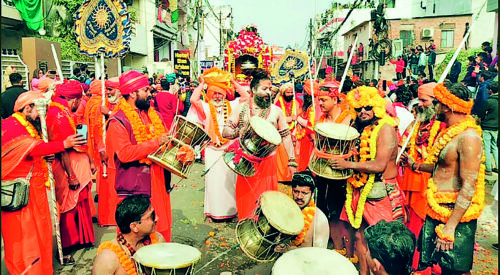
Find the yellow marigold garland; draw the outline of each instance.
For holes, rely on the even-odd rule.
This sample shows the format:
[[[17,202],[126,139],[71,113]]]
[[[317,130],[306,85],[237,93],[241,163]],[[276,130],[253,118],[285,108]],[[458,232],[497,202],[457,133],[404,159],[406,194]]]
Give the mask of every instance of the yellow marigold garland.
[[[59,109],[67,114],[68,121],[73,130],[76,134],[76,125],[74,119],[71,117],[70,113],[71,113],[67,107],[57,102],[52,102],[48,105],[51,106],[59,108]]]
[[[308,204],[303,210],[302,208],[302,213],[304,217],[304,227],[302,231],[296,238],[296,239],[291,242],[291,245],[296,246],[300,246],[303,242],[308,231],[313,223],[313,221],[315,214],[316,206],[312,198],[311,199]]]
[[[125,115],[131,124],[133,133],[137,144],[140,144],[146,141],[151,140],[160,136],[164,133],[166,133],[166,130],[161,119],[154,109],[151,106],[148,111],[148,115],[152,123],[148,128],[142,121],[139,115],[126,100],[122,98],[116,107],[116,110],[121,110]],[[151,161],[147,158],[140,160],[140,164],[141,163],[151,164]]]
[[[283,114],[286,116],[284,117],[290,116],[294,114],[296,110],[296,99],[292,100],[293,103],[292,104],[291,114],[288,114],[287,110],[286,112],[285,104],[283,98],[283,96],[281,96],[280,95],[279,100]],[[295,121],[290,122],[288,125],[291,131],[295,126]]]
[[[125,270],[128,275],[136,275],[138,274],[134,263],[128,255],[122,250],[120,246],[110,241],[106,241],[108,242],[103,242],[99,247],[97,252],[98,256],[104,249],[108,249],[114,252],[117,256],[119,260],[121,265]]]
[[[223,138],[221,134],[220,135],[220,130],[217,118],[217,116],[214,104],[210,101],[208,102],[211,116],[212,122],[214,126],[214,130],[217,136],[218,140],[218,142],[213,141],[217,148],[225,144],[229,141],[229,139]],[[225,100],[224,111],[224,123],[226,122],[229,116],[232,111],[229,101]]]
[[[427,214],[432,218],[446,223],[448,219],[453,211],[439,204],[444,204],[455,203],[458,196],[458,191],[452,192],[438,192],[437,187],[432,178],[428,182],[428,188],[426,192],[426,196],[428,201],[427,208]],[[448,128],[441,133],[432,147],[425,161],[428,164],[432,164],[437,162],[438,156],[444,147],[456,136],[469,128],[474,129],[481,138],[482,134],[482,130],[475,122],[474,118],[471,116],[467,116],[464,120]],[[460,220],[460,222],[467,222],[479,218],[484,207],[485,189],[485,164],[484,166],[485,157],[483,153],[476,183],[475,191],[472,199],[472,203]]]
[[[469,101],[465,101],[450,93],[443,83],[439,83],[433,90],[435,98],[445,105],[452,109],[453,111],[466,114],[470,114],[473,106],[474,101],[470,98]]]
[[[346,213],[349,221],[353,228],[358,229],[361,224],[364,211],[364,206],[367,198],[372,189],[375,178],[375,174],[371,174],[359,173],[362,176],[356,176],[357,174],[347,180],[346,192],[347,190],[345,205]],[[394,126],[394,120],[389,117],[386,114],[383,118],[378,120],[378,124],[365,127],[365,128],[361,136],[360,153],[360,162],[366,162],[375,159],[377,139],[379,133],[382,127],[387,124]],[[352,209],[353,188],[358,188],[363,186],[358,203],[355,216]]]

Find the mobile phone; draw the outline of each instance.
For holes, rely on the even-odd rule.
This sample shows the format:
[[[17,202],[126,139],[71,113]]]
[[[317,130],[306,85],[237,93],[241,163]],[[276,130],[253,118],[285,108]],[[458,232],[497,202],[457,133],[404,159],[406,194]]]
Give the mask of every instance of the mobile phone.
[[[76,127],[76,132],[77,134],[83,136],[87,141],[87,125],[79,124]]]

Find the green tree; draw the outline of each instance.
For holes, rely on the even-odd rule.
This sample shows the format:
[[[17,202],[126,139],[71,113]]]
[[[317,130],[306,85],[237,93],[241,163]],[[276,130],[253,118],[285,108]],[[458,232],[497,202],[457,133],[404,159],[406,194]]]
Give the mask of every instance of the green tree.
[[[465,76],[467,72],[468,56],[474,56],[478,53],[482,51],[481,48],[475,48],[464,51],[462,50],[457,57],[457,58],[461,63],[461,72],[459,76],[458,81],[461,81]],[[452,57],[456,50],[452,50],[447,53],[443,61],[437,66],[435,74],[435,79],[438,80],[441,75],[444,71],[445,69]]]

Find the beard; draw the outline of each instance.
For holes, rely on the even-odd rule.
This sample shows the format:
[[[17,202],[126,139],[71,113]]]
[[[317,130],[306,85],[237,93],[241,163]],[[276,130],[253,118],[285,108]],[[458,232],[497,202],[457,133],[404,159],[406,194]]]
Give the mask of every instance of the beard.
[[[372,119],[368,120],[362,120],[358,117],[357,116],[354,124],[354,128],[356,128],[360,134],[361,133],[362,133],[365,127],[370,125],[374,123],[378,118],[374,116]]]
[[[140,110],[146,111],[147,110],[150,108],[150,102],[152,97],[148,96],[150,97],[148,97],[144,99],[137,98],[136,103],[135,103],[137,108]]]
[[[287,102],[291,102],[293,99],[293,95],[289,96],[283,95],[284,100]]]
[[[424,107],[418,106],[416,110],[418,115],[421,119],[422,121],[426,122],[433,118],[436,114],[436,110],[431,106],[427,107]]]
[[[26,120],[33,125],[33,126],[37,131],[39,134],[41,131],[41,124],[40,119],[38,116],[34,121],[31,117],[27,116],[26,115]]]
[[[267,100],[262,97],[259,96],[255,96],[255,102],[258,107],[262,109],[266,109],[270,107],[271,105],[271,97],[272,96],[268,95],[268,99]]]

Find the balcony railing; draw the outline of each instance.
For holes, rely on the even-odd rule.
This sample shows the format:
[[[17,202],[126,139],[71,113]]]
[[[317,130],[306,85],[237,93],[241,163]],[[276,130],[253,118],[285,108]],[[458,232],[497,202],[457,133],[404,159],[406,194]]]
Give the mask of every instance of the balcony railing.
[[[2,0],[2,4],[8,6],[15,7],[14,2],[11,0]]]

